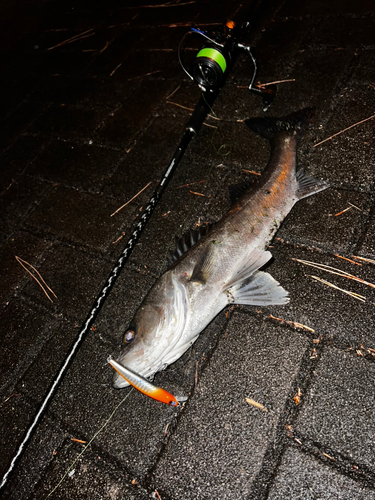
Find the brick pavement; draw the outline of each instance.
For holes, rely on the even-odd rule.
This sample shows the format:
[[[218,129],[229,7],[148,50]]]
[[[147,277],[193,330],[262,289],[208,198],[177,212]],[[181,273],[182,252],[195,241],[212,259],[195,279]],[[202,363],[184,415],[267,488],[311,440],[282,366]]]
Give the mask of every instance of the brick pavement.
[[[166,252],[173,244],[174,237],[199,221],[215,222],[229,209],[228,185],[253,177],[242,169],[261,171],[268,159],[269,149],[263,140],[249,133],[238,120],[263,114],[261,100],[242,88],[249,80],[252,70],[246,57],[239,57],[213,109],[221,121],[209,119],[189,148],[121,276],[47,412],[8,485],[4,499],[45,499],[85,447],[74,439],[88,442],[101,428],[118,405],[122,404],[49,498],[172,499],[370,499],[375,498],[374,291],[368,286],[311,268],[291,259],[303,259],[330,265],[374,283],[374,264],[355,265],[334,256],[375,258],[374,233],[374,121],[368,121],[319,146],[314,144],[373,114],[375,96],[373,2],[269,0],[249,38],[257,53],[260,82],[293,79],[278,86],[278,94],[267,115],[280,115],[311,104],[317,108],[315,121],[298,149],[299,164],[310,174],[329,180],[332,188],[298,203],[277,234],[271,249],[275,259],[270,272],[290,292],[291,301],[286,307],[252,308],[242,306],[220,314],[181,359],[155,377],[156,383],[176,394],[189,394],[189,400],[180,410],[167,407],[131,390],[112,390],[107,355],[118,350],[123,330],[164,265]],[[200,93],[180,69],[175,49],[190,24],[221,23],[234,14],[244,17],[252,2],[183,2],[151,8],[151,3],[99,3],[32,0],[2,2],[0,54],[5,77],[1,99],[0,246],[2,354],[0,364],[1,428],[1,471],[6,469],[20,439],[130,233],[132,227],[175,150],[190,112],[166,100],[188,108],[194,108]],[[51,302],[15,259],[16,255],[36,267],[58,298]],[[364,303],[310,278],[311,273],[367,298]],[[180,186],[204,179],[203,198]],[[150,187],[114,217],[110,214],[151,181]],[[267,412],[247,404],[246,397],[261,403]],[[61,44],[82,32],[82,39]],[[293,326],[291,322],[304,324],[314,331]]]

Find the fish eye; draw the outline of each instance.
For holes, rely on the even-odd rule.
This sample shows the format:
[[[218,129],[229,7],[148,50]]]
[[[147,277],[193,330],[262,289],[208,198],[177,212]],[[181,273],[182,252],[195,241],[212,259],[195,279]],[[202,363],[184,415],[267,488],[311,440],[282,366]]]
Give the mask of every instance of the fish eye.
[[[129,330],[124,334],[124,338],[123,339],[125,343],[130,343],[134,340],[135,336],[134,331],[130,330]]]

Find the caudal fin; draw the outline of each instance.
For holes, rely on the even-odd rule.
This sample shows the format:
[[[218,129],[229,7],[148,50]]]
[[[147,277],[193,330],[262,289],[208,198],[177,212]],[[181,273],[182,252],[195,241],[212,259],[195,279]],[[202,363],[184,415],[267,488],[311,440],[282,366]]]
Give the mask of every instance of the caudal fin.
[[[278,133],[282,132],[296,136],[302,136],[302,135],[308,127],[314,115],[315,111],[314,109],[308,107],[293,113],[287,116],[279,118],[263,117],[265,118],[253,118],[245,120],[244,122],[252,131],[265,138],[271,141]]]

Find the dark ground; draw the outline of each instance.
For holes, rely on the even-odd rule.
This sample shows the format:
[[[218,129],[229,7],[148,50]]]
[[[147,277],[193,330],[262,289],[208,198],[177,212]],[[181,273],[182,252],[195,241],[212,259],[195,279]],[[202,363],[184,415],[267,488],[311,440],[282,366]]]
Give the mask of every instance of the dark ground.
[[[263,83],[293,79],[278,85],[278,96],[266,115],[282,115],[306,106],[317,107],[315,122],[298,149],[299,163],[309,174],[329,180],[332,188],[298,203],[277,234],[272,249],[275,260],[270,271],[292,295],[290,305],[264,308],[238,307],[219,315],[181,359],[157,376],[155,382],[173,393],[191,395],[183,409],[173,409],[127,389],[118,392],[111,387],[112,372],[105,359],[119,349],[122,333],[163,266],[167,248],[173,246],[173,237],[198,222],[216,221],[229,209],[228,185],[256,177],[242,169],[261,171],[268,161],[268,145],[236,120],[263,115],[261,99],[242,88],[249,82],[253,69],[244,55],[239,57],[213,109],[221,121],[208,118],[197,139],[192,143],[105,306],[68,373],[6,489],[4,499],[46,499],[85,446],[72,438],[89,442],[128,393],[127,398],[49,498],[56,499],[304,499],[375,499],[375,375],[374,290],[364,284],[308,267],[292,259],[300,258],[333,266],[374,283],[375,265],[364,262],[359,266],[334,256],[375,258],[374,121],[370,120],[314,148],[316,143],[374,114],[375,80],[374,3],[369,1],[283,0],[266,3],[248,40],[255,48],[260,69],[257,79]],[[176,46],[192,22],[210,30],[210,23],[221,23],[229,17],[244,19],[252,3],[209,1],[140,6],[135,2],[12,1],[1,3],[2,118],[1,127],[1,323],[2,349],[0,371],[1,409],[1,471],[5,471],[37,407],[125,243],[134,224],[165,169],[181,137],[190,112],[179,105],[194,109],[200,91],[183,74],[177,59]],[[14,257],[18,256],[34,266],[58,297],[51,302]],[[366,297],[365,303],[311,278],[311,274]],[[151,181],[152,185],[115,216],[109,215]],[[272,318],[268,315],[309,326],[309,330]],[[262,404],[268,412],[247,404],[245,397]],[[203,179],[207,183],[180,188]],[[83,33],[82,37],[65,44],[61,43]]]

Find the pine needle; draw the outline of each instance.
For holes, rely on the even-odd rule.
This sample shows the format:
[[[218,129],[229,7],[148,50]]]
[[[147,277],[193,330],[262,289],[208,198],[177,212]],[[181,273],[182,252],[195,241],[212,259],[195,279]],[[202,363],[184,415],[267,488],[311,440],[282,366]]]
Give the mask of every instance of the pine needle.
[[[269,317],[270,318],[279,321],[283,323],[289,324],[289,325],[294,327],[295,328],[303,329],[309,331],[313,333],[315,333],[315,330],[305,325],[301,324],[300,323],[291,321],[276,317],[270,314]]]
[[[370,259],[358,256],[352,255],[352,257],[368,263],[375,264],[375,260]]]
[[[94,30],[91,27],[90,29],[86,31],[72,37],[54,46],[48,48],[45,50],[52,50],[61,46],[75,42],[92,36],[96,33],[89,33]]]
[[[318,281],[319,281],[328,286],[338,290],[354,298],[363,302],[367,301],[366,300],[366,298],[360,295],[353,292],[348,291],[341,288],[325,280],[320,278],[313,275],[309,275],[309,276]]]
[[[49,295],[45,289],[45,287],[51,292],[56,299],[58,299],[56,295],[53,291],[46,283],[40,274],[31,264],[17,256],[15,256],[15,257],[17,261],[29,274],[38,284],[40,286],[44,293],[51,302],[53,302]],[[39,279],[35,276],[32,273],[26,266],[28,266],[36,273],[39,278]]]
[[[314,144],[313,148],[314,147],[316,147],[333,138],[345,132],[350,129],[367,121],[375,117],[375,114],[371,116],[346,128],[344,130],[340,131],[329,137],[318,143]]]
[[[298,259],[293,258],[292,260],[294,260],[303,264],[306,265],[325,271],[329,273],[348,278],[349,279],[359,282],[372,288],[375,288],[375,285],[364,280],[351,274],[336,268],[323,264],[316,263],[309,261]]]
[[[262,405],[262,404],[257,402],[252,399],[246,397],[245,399],[247,403],[265,412],[268,412],[267,408]]]
[[[145,190],[151,183],[150,181],[149,183],[127,202],[119,208],[113,213],[112,212],[111,217],[117,213],[127,205],[131,202]]]

